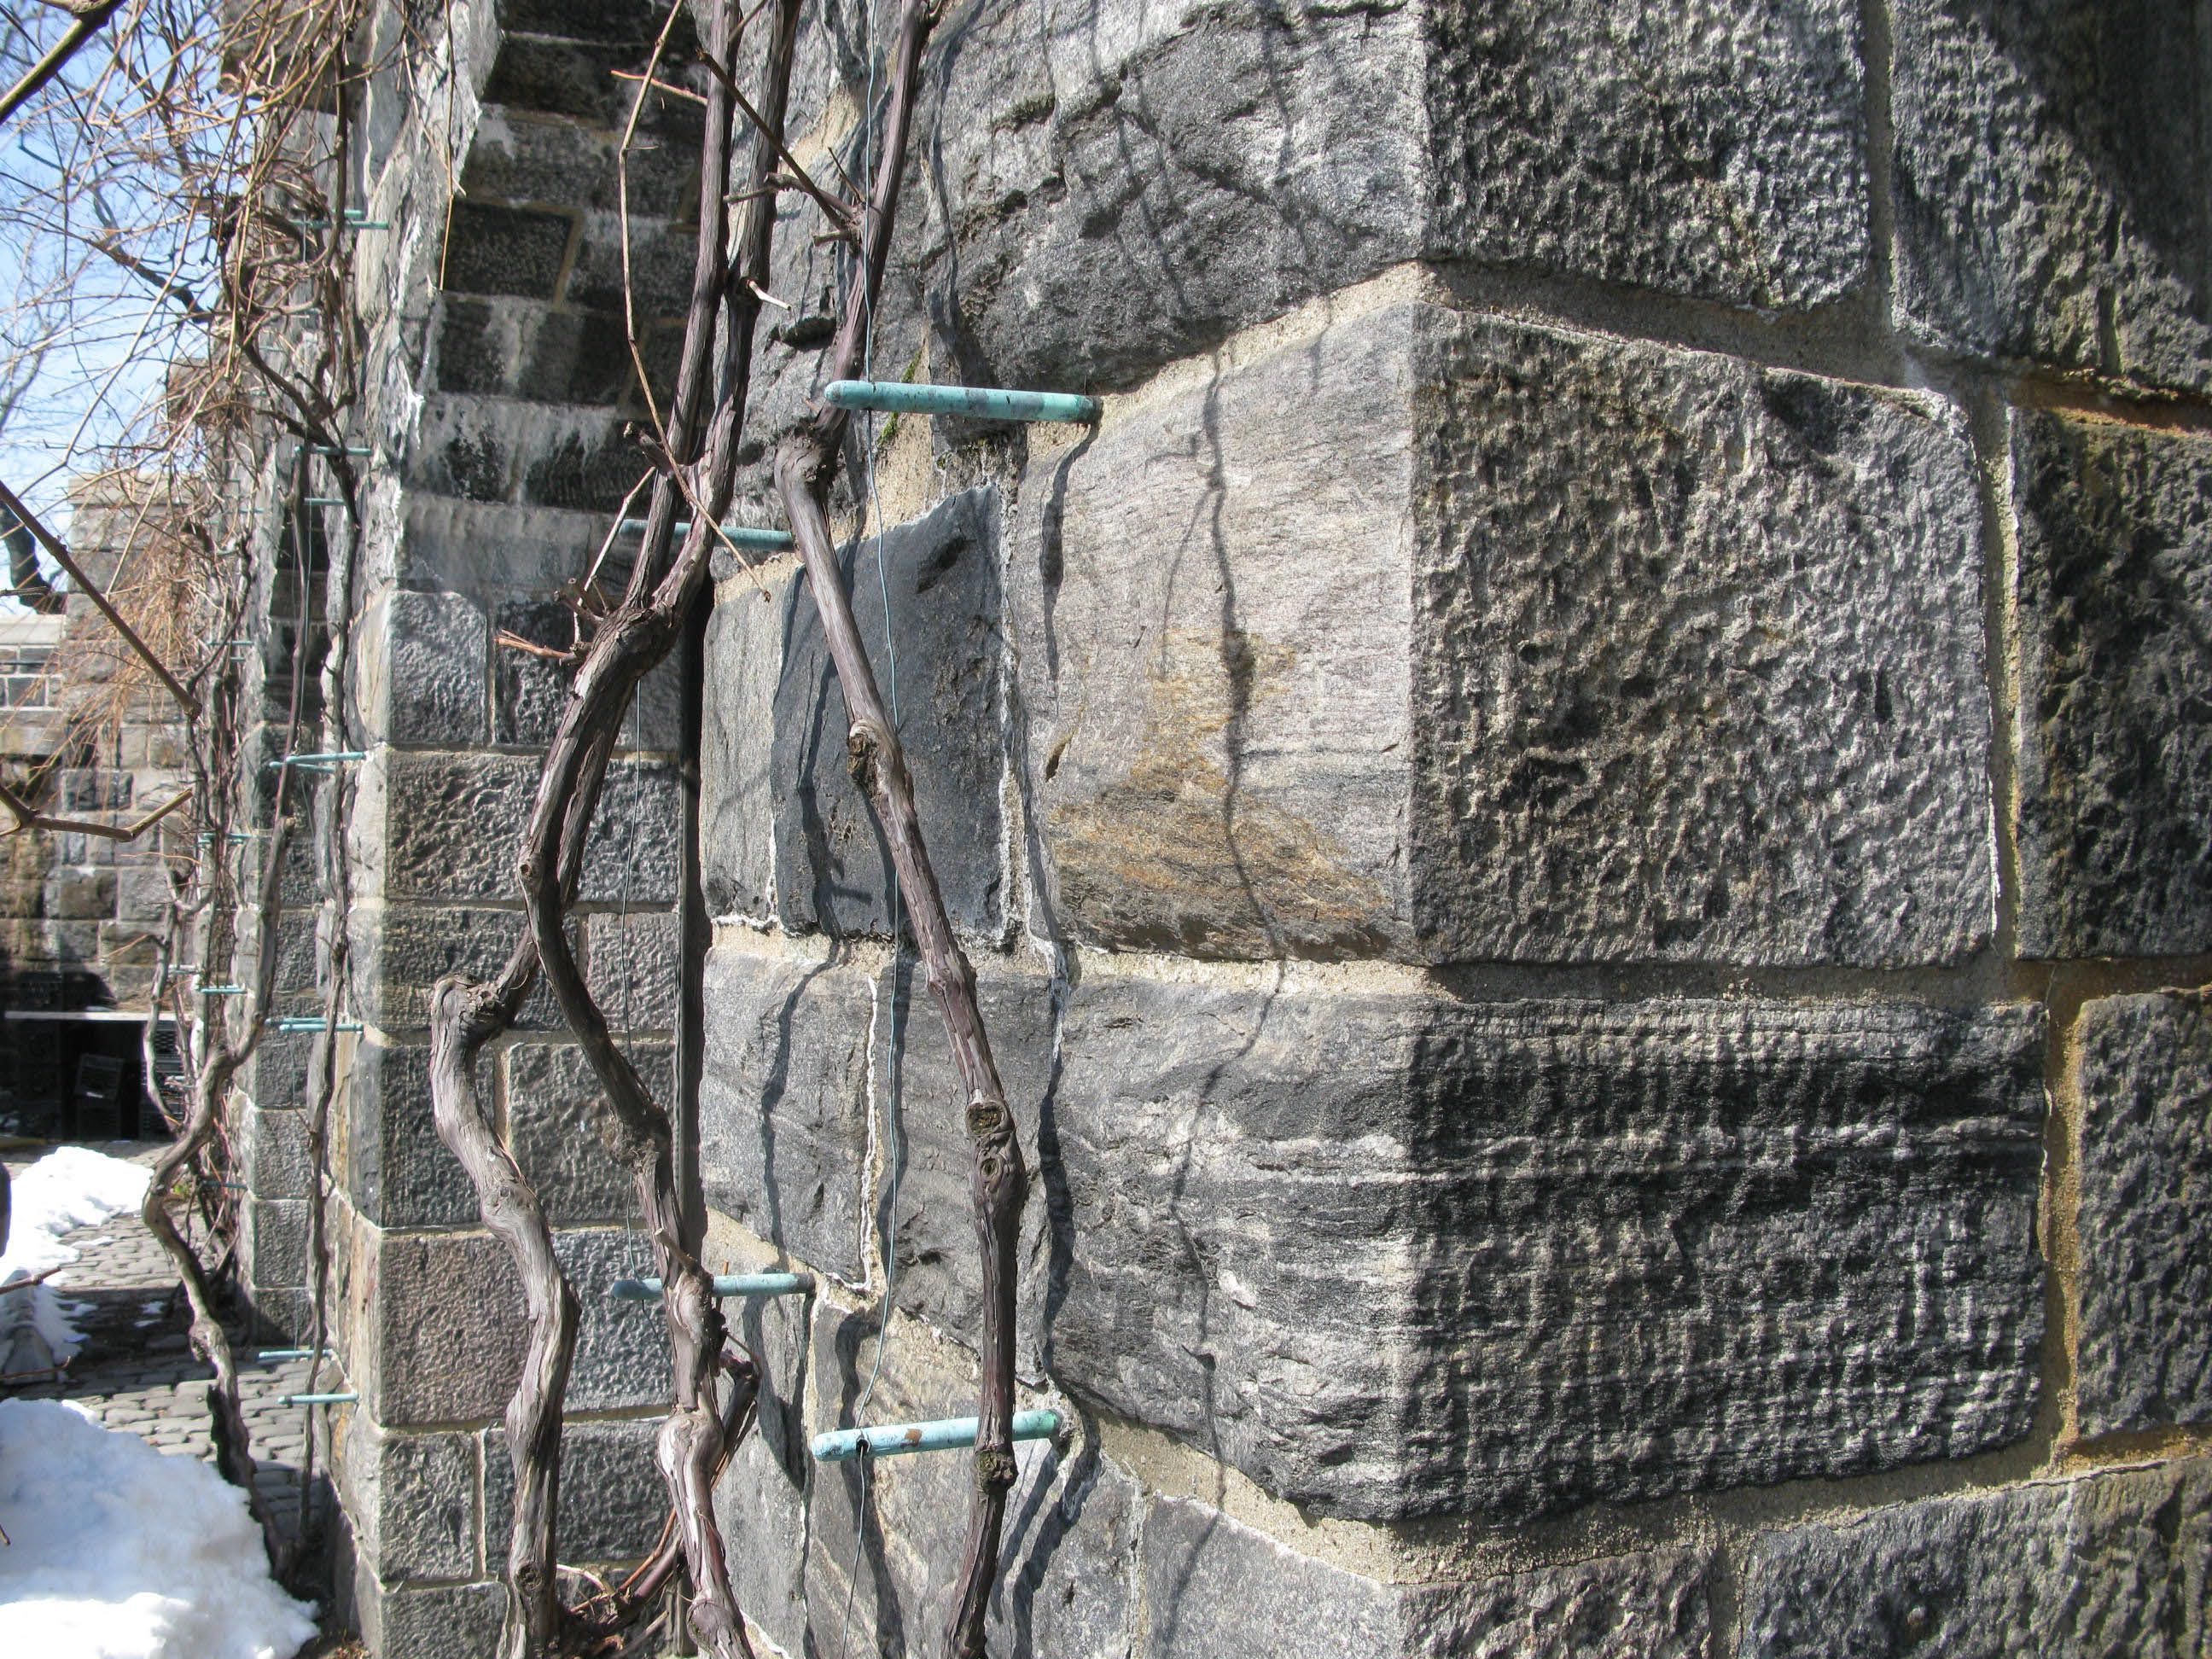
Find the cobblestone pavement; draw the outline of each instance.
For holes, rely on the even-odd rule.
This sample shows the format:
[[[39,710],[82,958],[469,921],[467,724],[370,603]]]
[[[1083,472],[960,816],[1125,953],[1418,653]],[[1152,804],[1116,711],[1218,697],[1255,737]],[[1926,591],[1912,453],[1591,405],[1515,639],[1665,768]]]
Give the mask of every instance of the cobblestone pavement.
[[[52,1281],[75,1307],[71,1317],[86,1340],[61,1379],[21,1385],[0,1384],[0,1397],[69,1399],[90,1410],[108,1427],[136,1432],[162,1451],[211,1458],[205,1387],[213,1371],[189,1349],[189,1310],[168,1259],[138,1216],[126,1212],[64,1237],[80,1253]],[[279,1405],[279,1397],[308,1386],[307,1361],[260,1363],[256,1350],[285,1340],[252,1328],[242,1311],[228,1323],[239,1364],[241,1401],[260,1488],[287,1537],[296,1535],[301,1477],[312,1408]],[[103,1145],[102,1152],[149,1165],[163,1150],[159,1144]],[[313,1478],[315,1514],[326,1517],[331,1497],[319,1462]],[[12,1177],[27,1170],[40,1153],[10,1152],[4,1160]],[[326,1364],[318,1386],[343,1388]],[[316,1645],[309,1652],[345,1651]]]

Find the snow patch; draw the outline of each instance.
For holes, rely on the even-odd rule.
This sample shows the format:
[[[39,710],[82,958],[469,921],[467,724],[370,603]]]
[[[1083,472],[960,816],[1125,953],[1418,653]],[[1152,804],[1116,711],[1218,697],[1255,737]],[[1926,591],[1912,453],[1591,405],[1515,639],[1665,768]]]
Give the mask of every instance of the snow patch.
[[[261,1537],[241,1494],[208,1465],[187,1455],[163,1455],[134,1434],[104,1429],[80,1408],[61,1401],[0,1400],[0,1525],[11,1542],[0,1549],[0,1654],[43,1659],[289,1659],[315,1633],[312,1608],[285,1594],[269,1578]]]
[[[63,1235],[141,1206],[150,1175],[144,1167],[78,1146],[56,1148],[12,1182],[10,1220],[6,1250],[0,1254],[0,1285],[33,1277],[76,1259],[79,1250],[61,1242]],[[82,1338],[68,1317],[68,1308],[51,1279],[29,1290],[0,1293],[0,1370],[42,1370],[73,1357]]]

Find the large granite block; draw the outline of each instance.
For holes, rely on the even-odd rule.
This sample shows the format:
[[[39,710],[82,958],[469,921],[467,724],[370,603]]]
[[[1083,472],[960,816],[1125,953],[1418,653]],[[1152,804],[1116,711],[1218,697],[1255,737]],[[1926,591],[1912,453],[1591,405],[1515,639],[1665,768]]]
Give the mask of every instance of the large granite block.
[[[387,1434],[357,1410],[332,1417],[333,1462],[357,1551],[375,1576],[388,1583],[412,1578],[457,1579],[475,1577],[481,1570],[477,1436],[471,1434]]]
[[[560,1557],[564,1562],[617,1563],[639,1560],[652,1551],[670,1510],[669,1490],[655,1461],[654,1447],[660,1419],[567,1423],[562,1429],[561,1487],[557,1520]],[[502,1428],[482,1431],[486,1545],[495,1567],[503,1564],[512,1534],[514,1476]],[[747,1539],[740,1548],[759,1547],[759,1540]]]
[[[506,1595],[500,1584],[485,1583],[385,1589],[363,1559],[357,1563],[352,1607],[366,1650],[381,1659],[481,1659],[497,1651]]]
[[[365,1218],[380,1227],[474,1225],[481,1217],[477,1200],[465,1170],[438,1136],[429,1090],[428,1048],[363,1042],[354,1046],[350,1087],[342,1094],[346,1113],[333,1130],[338,1180]],[[480,1058],[475,1074],[480,1102],[492,1098],[493,1071],[490,1060]]]
[[[1832,301],[1864,281],[1869,262],[1863,102],[1855,9],[1837,0],[1550,5],[1455,1],[1347,9],[1297,3],[1179,7],[1066,0],[1034,7],[994,0],[951,21],[933,42],[922,116],[916,253],[945,356],[977,384],[1127,384],[1241,327],[1416,258],[1455,258],[1647,287],[1740,306],[1799,310]]]
[[[855,1283],[866,1274],[863,1237],[870,1135],[870,1046],[877,992],[871,973],[834,961],[782,955],[726,940],[708,953],[705,972],[706,1054],[699,1113],[700,1164],[708,1203],[797,1259]]]
[[[1472,1510],[1507,1520],[1602,1499],[1622,1501],[1961,1456],[2025,1435],[2035,1408],[2044,1304],[2033,1223],[2041,1160],[2040,1011],[1733,1002],[1458,1005],[1414,994],[1220,989],[1091,972],[1067,1002],[1051,1111],[1071,1255],[1052,1275],[1047,1333],[1054,1379],[1115,1412],[1194,1441],[1295,1503],[1364,1519]]]
[[[768,918],[775,910],[775,703],[781,671],[787,597],[780,601],[781,582],[769,586],[746,579],[718,590],[707,636],[701,746],[700,850],[703,896],[711,915]]]
[[[515,896],[515,863],[539,778],[540,762],[520,756],[393,753],[383,770],[380,825],[388,839],[381,859],[385,897],[512,901]],[[665,763],[623,760],[610,765],[586,851],[579,897],[658,908],[674,902],[678,833],[676,770]]]
[[[1009,589],[1027,732],[1027,787],[1042,845],[1048,924],[1091,944],[1204,955],[1882,964],[1957,960],[1986,939],[1993,921],[1978,505],[1962,422],[1936,402],[1694,354],[1401,305],[1359,316],[1115,423],[1027,478]]]
[[[2094,1000],[2085,1006],[2079,1027],[2079,1087],[2084,1114],[2081,1133],[2079,1321],[2075,1384],[2080,1428],[2091,1436],[2212,1420],[2212,1334],[2203,1316],[2212,1303],[2212,1259],[2204,1248],[2212,1209],[2212,1016],[2200,995],[2166,993]]]
[[[1769,1534],[1753,1547],[1741,1575],[1743,1629],[1736,1659],[1901,1659],[1907,1654],[1972,1659],[2034,1655],[2039,1659],[2186,1659],[2203,1653],[2209,1638],[2207,1563],[2212,1560],[2212,1469],[2198,1461],[2112,1475],[1898,1505],[1843,1526],[1809,1524]]]
[[[2194,0],[1902,0],[1892,9],[1895,267],[1899,307],[1906,328],[1937,346],[1974,355],[2025,359],[2202,392],[2212,385],[2212,225],[2202,184],[2212,161],[2212,86],[2203,67],[2203,6]]]
[[[592,1070],[577,1046],[565,1042],[518,1044],[502,1054],[508,1142],[521,1169],[537,1188],[550,1219],[558,1224],[638,1222],[641,1211],[636,1186],[607,1136],[613,1115]],[[664,1044],[628,1044],[628,1056],[657,1099],[672,1109],[671,1053]]]
[[[991,931],[1001,925],[1005,884],[1000,791],[1006,762],[999,731],[1001,681],[996,490],[983,489],[952,496],[923,516],[843,554],[855,621],[908,757],[924,836],[953,923],[966,931]],[[722,671],[723,657],[710,650],[708,674],[717,760],[708,775],[714,786],[740,790],[763,769],[774,819],[775,908],[787,927],[845,937],[890,933],[892,871],[872,809],[850,773],[846,705],[807,583],[794,574],[780,584],[781,649],[771,709],[748,708],[734,700],[758,695],[765,669]],[[749,909],[761,901],[745,890],[747,838],[727,857],[711,847],[706,857],[709,902]],[[715,644],[767,645],[758,618],[717,635]],[[703,810],[718,829],[739,808],[719,795]],[[887,639],[884,599],[888,590],[891,623]]]
[[[617,1034],[672,1030],[677,1021],[680,940],[677,918],[667,912],[604,913],[585,918],[587,988]]]
[[[1686,1550],[1664,1549],[1464,1582],[1404,1585],[1378,1580],[1303,1555],[1199,1501],[1154,1498],[1146,1517],[1141,1552],[1150,1620],[1137,1650],[1147,1659],[1182,1659],[1191,1655],[1264,1655],[1268,1659],[1333,1659],[1348,1654],[1400,1659],[1705,1659],[1711,1637],[1705,1563]]]
[[[2176,955],[2212,949],[2212,708],[2203,696],[2212,659],[2212,439],[2036,412],[2014,416],[2013,466],[2019,535],[2021,945],[2028,956]]]
[[[1437,177],[1431,251],[1495,264],[1534,267],[1769,310],[1802,310],[1835,301],[1867,280],[1869,194],[1859,11],[1844,0],[1570,0],[1566,4],[1490,0],[1435,0],[1427,11],[1432,41],[1427,102]]]
[[[372,606],[360,629],[359,670],[354,690],[355,705],[371,738],[394,743],[459,747],[483,742],[486,733],[488,634],[483,611],[464,596],[393,591]]]
[[[387,1427],[497,1421],[513,1393],[526,1341],[520,1287],[506,1247],[487,1233],[391,1234],[364,1227],[355,1247],[367,1257],[353,1267],[349,1286],[360,1344],[350,1357],[366,1409]],[[652,1273],[650,1247],[641,1235],[624,1230],[581,1230],[556,1233],[556,1252],[580,1301],[582,1314],[567,1403],[578,1411],[665,1406],[672,1395],[666,1339],[659,1304],[614,1302],[605,1294],[613,1279]]]
[[[383,1031],[422,1030],[429,1025],[434,988],[441,980],[453,974],[483,982],[497,978],[527,927],[520,911],[455,906],[384,905],[363,902],[350,908],[346,921],[353,939],[353,978],[361,1002],[353,1012]],[[514,1026],[524,1030],[562,1025],[558,1006],[541,975],[518,1012]],[[567,929],[574,950],[583,927],[572,919]]]

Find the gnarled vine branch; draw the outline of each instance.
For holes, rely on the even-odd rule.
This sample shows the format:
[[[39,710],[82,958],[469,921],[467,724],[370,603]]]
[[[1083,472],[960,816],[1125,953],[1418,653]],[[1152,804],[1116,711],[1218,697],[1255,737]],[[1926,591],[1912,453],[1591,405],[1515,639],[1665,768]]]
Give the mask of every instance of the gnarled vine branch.
[[[967,1096],[965,1121],[972,1147],[971,1190],[982,1273],[981,1384],[975,1448],[975,1492],[945,1643],[947,1653],[975,1659],[983,1653],[985,1615],[996,1568],[1006,1498],[1017,1474],[1012,1436],[1014,1380],[1014,1254],[1028,1175],[977,1003],[973,969],[952,929],[925,844],[904,751],[866,655],[832,537],[826,507],[848,418],[831,405],[779,447],[774,467],[778,493],[805,568],[850,716],[848,741],[852,763],[873,806],[897,871],[931,992],[939,1006]],[[901,16],[885,136],[862,237],[862,280],[849,292],[830,377],[848,379],[859,374],[892,234],[921,54],[935,16],[930,0],[906,0]]]

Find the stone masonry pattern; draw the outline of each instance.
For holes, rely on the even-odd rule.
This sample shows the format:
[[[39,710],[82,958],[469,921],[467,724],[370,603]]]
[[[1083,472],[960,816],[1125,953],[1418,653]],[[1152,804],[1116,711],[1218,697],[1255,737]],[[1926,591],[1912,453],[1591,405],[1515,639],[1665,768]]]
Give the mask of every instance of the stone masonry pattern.
[[[862,635],[917,778],[920,813],[1033,1172],[1016,1275],[1018,1403],[1060,1413],[1060,1435],[1020,1449],[989,1649],[1011,1659],[2204,1654],[2212,1541],[2211,1170],[2212,983],[2212,0],[1383,1],[1364,7],[962,0],[935,29],[872,364],[878,377],[1084,392],[1104,401],[1089,428],[860,419],[835,507]],[[332,1133],[333,1341],[355,1404],[331,1423],[331,1479],[350,1534],[338,1596],[383,1659],[479,1659],[494,1650],[513,1484],[500,1423],[522,1352],[514,1273],[430,1122],[428,997],[442,975],[495,969],[522,926],[512,862],[567,671],[501,640],[574,643],[565,597],[651,461],[635,439],[672,370],[690,278],[697,106],[648,97],[629,174],[633,306],[624,306],[616,148],[665,14],[652,1],[463,0],[444,45],[377,14],[392,61],[361,103],[359,282],[368,481],[349,696],[366,744],[346,828],[356,1011]],[[962,1456],[818,1465],[817,1431],[972,1413],[981,1299],[960,1088],[876,824],[848,768],[845,708],[805,577],[789,556],[720,562],[696,680],[673,659],[647,681],[611,767],[571,924],[587,975],[643,1075],[673,1093],[689,987],[704,1008],[693,1160],[715,1271],[805,1270],[811,1295],[727,1304],[765,1375],[757,1425],[717,1488],[738,1589],[763,1651],[934,1654],[974,1476]],[[651,1261],[588,1070],[542,990],[478,1071],[582,1303],[561,1501],[564,1562],[617,1571],[650,1551],[665,1511],[652,1443],[670,1384],[659,1311],[605,1294]],[[736,512],[776,524],[767,457],[817,394],[847,278],[810,204],[783,198]],[[271,1044],[241,1130],[264,1312],[295,1317],[307,1187],[297,1048]],[[891,10],[808,8],[792,95],[792,149],[821,177],[859,167]],[[702,960],[682,945],[688,850],[708,921]]]

